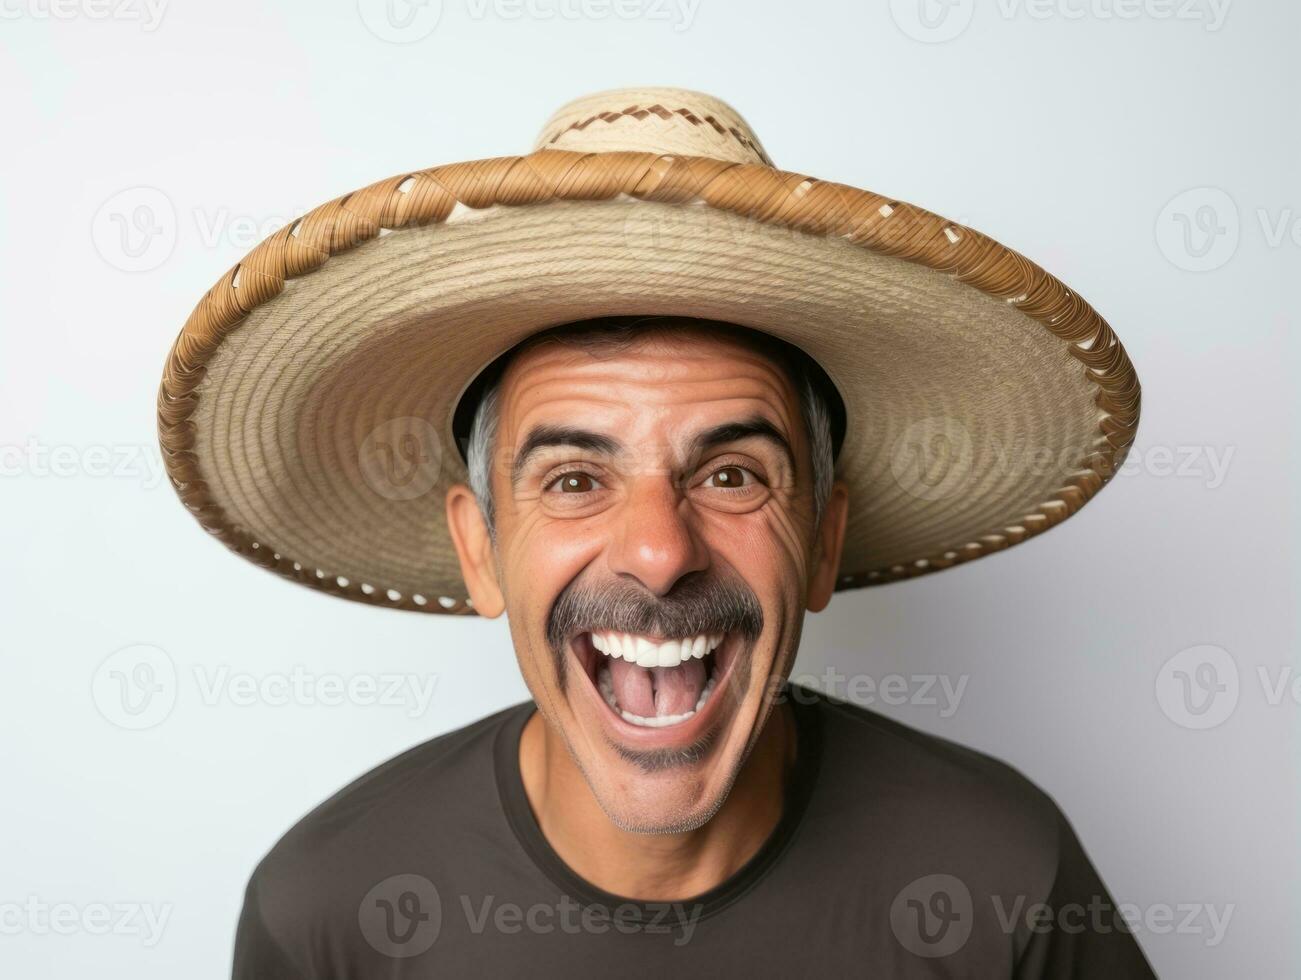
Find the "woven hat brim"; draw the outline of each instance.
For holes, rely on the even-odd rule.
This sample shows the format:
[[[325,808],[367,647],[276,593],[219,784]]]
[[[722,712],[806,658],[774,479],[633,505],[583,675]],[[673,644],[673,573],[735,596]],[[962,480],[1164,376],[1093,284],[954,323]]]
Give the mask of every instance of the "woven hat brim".
[[[396,176],[317,209],[259,246],[205,296],[172,347],[159,396],[160,436],[170,477],[185,503],[205,527],[243,556],[294,580],[350,599],[431,612],[471,612],[443,516],[444,490],[467,477],[451,431],[453,408],[476,374],[504,350],[546,326],[597,316],[654,313],[724,320],[766,331],[802,348],[822,364],[841,393],[849,419],[837,472],[850,486],[851,510],[838,588],[854,588],[925,574],[1012,546],[1071,516],[1108,481],[1133,438],[1139,411],[1138,379],[1119,341],[1093,308],[1042,269],[991,239],[913,206],[864,191],[756,165],[642,153],[543,151]]]

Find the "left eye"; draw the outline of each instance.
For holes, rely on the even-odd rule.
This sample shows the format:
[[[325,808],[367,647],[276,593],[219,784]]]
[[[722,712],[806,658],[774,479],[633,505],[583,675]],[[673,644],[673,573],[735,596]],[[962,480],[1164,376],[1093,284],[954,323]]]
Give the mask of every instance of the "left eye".
[[[586,473],[576,471],[564,474],[552,481],[548,488],[551,492],[568,493],[583,493],[592,491],[601,485],[593,477]]]
[[[723,467],[713,472],[706,480],[704,485],[720,488],[737,488],[751,484],[757,481],[755,474],[741,466],[732,465]]]

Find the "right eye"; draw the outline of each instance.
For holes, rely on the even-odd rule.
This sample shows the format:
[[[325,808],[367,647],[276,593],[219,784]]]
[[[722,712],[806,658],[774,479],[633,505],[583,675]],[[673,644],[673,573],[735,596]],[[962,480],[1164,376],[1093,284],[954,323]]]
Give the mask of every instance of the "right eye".
[[[591,492],[601,486],[595,478],[586,472],[578,471],[572,471],[560,475],[549,483],[546,488],[547,492],[570,494]]]

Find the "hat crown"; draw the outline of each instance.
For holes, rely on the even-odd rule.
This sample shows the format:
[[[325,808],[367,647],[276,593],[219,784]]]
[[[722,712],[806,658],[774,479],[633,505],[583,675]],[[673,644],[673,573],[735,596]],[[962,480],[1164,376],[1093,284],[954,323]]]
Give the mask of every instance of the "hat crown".
[[[751,128],[734,108],[709,94],[671,87],[618,88],[588,95],[568,103],[552,114],[535,143],[534,150],[555,149],[583,152],[631,151],[707,157],[745,164],[773,165]]]

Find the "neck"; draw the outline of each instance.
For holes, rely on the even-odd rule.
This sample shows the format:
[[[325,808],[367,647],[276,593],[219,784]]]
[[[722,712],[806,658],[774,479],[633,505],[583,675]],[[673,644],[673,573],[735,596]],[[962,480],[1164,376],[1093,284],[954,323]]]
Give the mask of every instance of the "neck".
[[[608,819],[562,741],[536,711],[526,724],[520,739],[520,768],[525,791],[542,833],[561,859],[578,875],[604,891],[646,902],[670,902],[693,898],[724,882],[755,855],[781,819],[787,770],[794,753],[795,733],[789,705],[781,703],[772,712],[720,810],[706,824],[695,830],[668,834],[639,834],[621,830]]]

